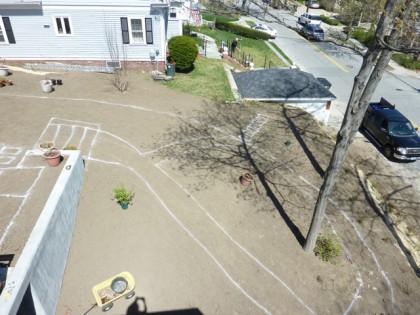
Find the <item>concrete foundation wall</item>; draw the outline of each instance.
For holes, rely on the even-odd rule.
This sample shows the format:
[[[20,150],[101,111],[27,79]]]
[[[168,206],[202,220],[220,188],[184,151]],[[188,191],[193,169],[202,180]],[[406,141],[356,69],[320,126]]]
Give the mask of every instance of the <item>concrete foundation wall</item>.
[[[65,267],[72,239],[81,189],[83,181],[84,169],[84,163],[80,151],[67,151],[71,152],[38,220],[11,275],[7,279],[6,285],[0,298],[0,314],[16,314],[21,304],[22,299],[29,286],[37,314],[55,314],[61,287]]]
[[[327,125],[329,120],[330,110],[327,109],[327,104],[325,103],[289,103],[285,104],[294,107],[299,108],[309,113],[314,116],[315,119],[324,124]]]

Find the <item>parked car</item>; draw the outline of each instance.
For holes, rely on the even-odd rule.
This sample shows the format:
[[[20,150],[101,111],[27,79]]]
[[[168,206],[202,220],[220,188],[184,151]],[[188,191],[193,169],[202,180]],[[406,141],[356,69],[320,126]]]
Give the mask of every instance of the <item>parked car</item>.
[[[362,128],[372,137],[374,141],[382,147],[384,155],[389,159],[395,158],[401,160],[420,160],[420,138],[410,121],[392,105],[382,97],[379,103],[371,103],[365,113],[362,123]]]
[[[309,8],[313,8],[316,9],[320,8],[320,5],[317,0],[308,0],[307,2],[306,0],[306,4]]]
[[[324,32],[322,28],[318,25],[312,24],[306,24],[308,25],[304,25],[301,30],[302,35],[308,39],[313,39],[322,41],[323,39],[324,41]]]
[[[310,24],[321,25],[321,21],[322,23],[321,16],[308,13],[303,13],[298,19],[298,23],[303,24]]]
[[[277,31],[266,25],[262,24],[255,25],[257,26],[252,27],[252,29],[264,32],[269,34],[271,36],[269,37],[275,39],[277,35]]]

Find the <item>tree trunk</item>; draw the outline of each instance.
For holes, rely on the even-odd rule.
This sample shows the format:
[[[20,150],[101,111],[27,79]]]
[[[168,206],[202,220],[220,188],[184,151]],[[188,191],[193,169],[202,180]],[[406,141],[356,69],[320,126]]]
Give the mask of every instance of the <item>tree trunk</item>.
[[[397,0],[388,0],[377,29],[375,39],[364,58],[363,63],[359,72],[355,79],[353,89],[351,94],[340,130],[337,135],[336,145],[328,168],[325,174],[324,180],[319,193],[310,227],[304,247],[305,252],[313,252],[323,219],[328,200],[348,151],[349,147],[353,140],[355,135],[359,128],[365,112],[369,104],[371,98],[392,56],[392,50],[383,47],[379,44],[378,37],[383,39],[388,25],[390,26],[393,9]],[[396,44],[399,30],[394,28],[391,33],[388,39],[389,43],[393,46]],[[378,56],[380,56],[378,60],[375,66],[375,62]]]

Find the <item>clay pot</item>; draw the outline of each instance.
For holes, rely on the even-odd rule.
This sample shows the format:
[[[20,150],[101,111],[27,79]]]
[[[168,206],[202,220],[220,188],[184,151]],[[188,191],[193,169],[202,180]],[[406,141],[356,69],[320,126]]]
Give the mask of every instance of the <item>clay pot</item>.
[[[253,182],[254,178],[252,174],[248,172],[247,172],[242,175],[241,174],[240,181],[243,186],[248,186]]]
[[[54,142],[52,141],[44,141],[39,144],[39,149],[45,152],[49,150],[52,150],[55,146]]]
[[[53,149],[51,150],[49,150],[44,153],[44,156],[49,166],[54,167],[58,166],[61,162],[61,154],[59,150]]]

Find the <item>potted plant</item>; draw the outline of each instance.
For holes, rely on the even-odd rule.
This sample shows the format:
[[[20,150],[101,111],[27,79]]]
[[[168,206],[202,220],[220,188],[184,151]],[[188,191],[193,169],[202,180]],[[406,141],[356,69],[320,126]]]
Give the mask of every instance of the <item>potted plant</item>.
[[[129,204],[130,204],[134,196],[134,192],[132,190],[128,190],[122,183],[121,185],[116,187],[113,189],[114,195],[114,199],[122,208],[123,209],[127,209]]]
[[[41,87],[44,92],[48,93],[52,92],[53,88],[53,85],[51,80],[45,79],[40,81]]]
[[[78,147],[74,145],[67,145],[62,149],[65,150],[78,150]]]
[[[46,160],[49,166],[53,167],[58,166],[61,162],[61,154],[59,150],[52,148],[54,149],[50,149],[45,152],[44,153],[44,157]]]
[[[0,65],[0,76],[4,76],[4,77],[8,75],[9,74],[8,69],[9,68],[5,65]]]
[[[254,179],[253,175],[249,172],[245,172],[245,173],[241,175],[240,180],[241,184],[245,186],[249,186],[253,181]]]
[[[55,145],[53,141],[44,141],[40,143],[39,146],[40,149],[45,152],[45,151],[53,149]]]

